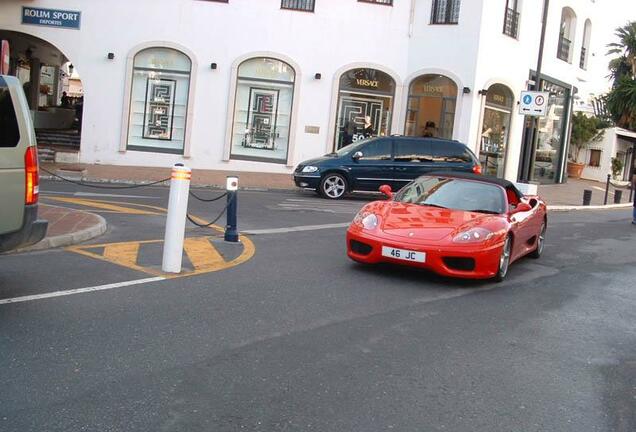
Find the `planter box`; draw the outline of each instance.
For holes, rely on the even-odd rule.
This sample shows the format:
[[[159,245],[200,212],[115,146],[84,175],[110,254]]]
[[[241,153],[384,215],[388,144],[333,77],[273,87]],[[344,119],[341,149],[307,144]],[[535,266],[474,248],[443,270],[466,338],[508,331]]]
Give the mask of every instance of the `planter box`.
[[[585,164],[581,163],[572,162],[568,162],[567,165],[567,171],[568,177],[573,178],[580,179],[584,168],[585,168]]]

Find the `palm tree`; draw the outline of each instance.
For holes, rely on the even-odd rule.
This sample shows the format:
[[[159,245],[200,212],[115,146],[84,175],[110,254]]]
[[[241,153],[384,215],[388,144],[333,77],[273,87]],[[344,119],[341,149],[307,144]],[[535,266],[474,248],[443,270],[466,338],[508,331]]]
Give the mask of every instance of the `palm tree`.
[[[624,128],[632,130],[636,130],[636,80],[632,79],[629,76],[625,75],[615,81],[613,90],[608,94],[606,99],[607,107],[617,125]]]
[[[610,48],[607,54],[619,54],[625,57],[631,68],[631,76],[636,78],[636,21],[632,21],[622,27],[616,29],[615,34],[619,41],[606,45]]]
[[[615,54],[619,54],[620,56],[611,60],[609,66],[610,76],[613,81],[613,88],[608,94],[606,98],[607,109],[618,126],[632,130],[636,130],[636,21],[632,21],[622,27],[616,29],[615,34],[620,41],[608,44],[608,55]]]
[[[606,77],[615,83],[617,83],[620,77],[631,74],[631,66],[626,56],[621,56],[613,59],[609,62],[608,67],[610,74]]]

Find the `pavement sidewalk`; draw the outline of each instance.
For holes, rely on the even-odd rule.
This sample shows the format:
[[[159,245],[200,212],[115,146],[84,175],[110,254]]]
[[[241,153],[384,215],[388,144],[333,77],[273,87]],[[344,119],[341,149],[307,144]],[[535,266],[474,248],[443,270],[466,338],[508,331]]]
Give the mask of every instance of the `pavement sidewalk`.
[[[135,184],[135,183],[159,181],[170,177],[171,168],[116,166],[109,165],[63,164],[41,164],[44,168],[58,175],[76,180]],[[242,189],[270,190],[268,189],[289,190],[296,189],[290,174],[282,174],[192,169],[192,185],[224,188],[227,175],[238,175],[240,179],[240,185]],[[569,179],[567,183],[555,185],[539,185],[538,190],[541,197],[551,206],[582,206],[583,190],[588,189],[592,190],[592,205],[603,205],[605,184],[593,181],[585,180]],[[622,196],[621,203],[627,206],[629,202],[630,189],[617,189],[611,186],[607,204],[614,204],[614,194],[616,190],[622,190]],[[41,172],[42,177],[50,176],[45,172]]]
[[[106,231],[107,227],[106,221],[101,216],[91,213],[79,210],[39,203],[38,217],[48,221],[48,228],[46,236],[43,240],[36,244],[28,247],[19,249],[11,252],[22,252],[40,250],[71,245],[83,242],[96,237],[102,234]]]

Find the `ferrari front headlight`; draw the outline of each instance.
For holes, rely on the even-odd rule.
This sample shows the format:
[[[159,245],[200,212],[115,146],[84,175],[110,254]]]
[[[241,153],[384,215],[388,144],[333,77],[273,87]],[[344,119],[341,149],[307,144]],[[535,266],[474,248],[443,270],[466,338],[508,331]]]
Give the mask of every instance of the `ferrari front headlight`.
[[[482,242],[490,239],[494,234],[493,232],[487,229],[479,227],[475,227],[467,230],[460,233],[453,238],[453,242],[460,243],[473,243]]]

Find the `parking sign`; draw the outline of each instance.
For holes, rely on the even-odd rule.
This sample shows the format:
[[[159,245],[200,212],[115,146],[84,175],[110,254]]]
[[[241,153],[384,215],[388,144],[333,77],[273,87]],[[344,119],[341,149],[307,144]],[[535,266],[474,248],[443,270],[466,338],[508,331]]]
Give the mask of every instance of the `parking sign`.
[[[547,112],[547,108],[549,93],[547,92],[526,91],[522,91],[521,94],[519,108],[519,114],[534,116],[545,116]]]

